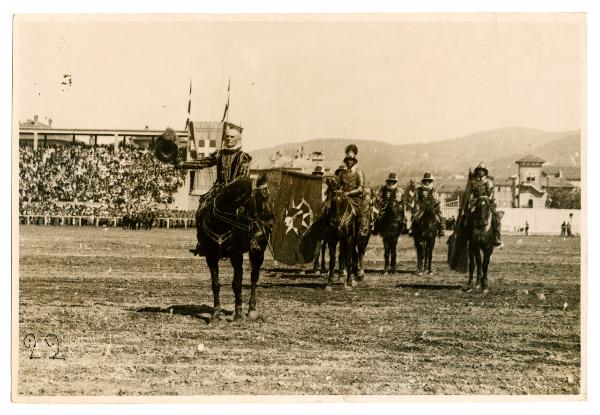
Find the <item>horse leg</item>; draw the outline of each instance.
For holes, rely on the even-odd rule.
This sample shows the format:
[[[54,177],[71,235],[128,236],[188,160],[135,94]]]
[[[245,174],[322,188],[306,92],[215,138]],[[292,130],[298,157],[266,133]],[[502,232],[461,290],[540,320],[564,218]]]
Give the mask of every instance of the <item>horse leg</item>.
[[[482,273],[482,258],[481,251],[478,246],[474,251],[477,269],[477,281],[476,288],[477,288],[481,287]]]
[[[235,309],[234,320],[238,320],[243,317],[242,312],[242,290],[243,268],[243,253],[234,253],[236,254],[231,254],[230,259],[233,269],[233,275],[232,288],[234,292],[235,300]]]
[[[364,278],[364,255],[366,251],[366,247],[368,243],[368,235],[363,237],[359,237],[357,247],[357,266],[358,270],[357,275],[357,279],[361,282]]]
[[[415,244],[417,252],[417,273],[418,275],[422,275],[423,265],[423,256],[424,258],[423,249],[423,242],[416,239],[415,240]]]
[[[492,252],[489,250],[485,250],[484,252],[482,268],[482,277],[481,286],[484,293],[488,293],[488,268]]]
[[[396,250],[397,248],[398,236],[393,236],[391,240],[390,247],[389,247],[391,258],[390,267],[390,271],[392,274],[396,273],[397,263],[397,254]]]
[[[321,257],[320,272],[323,274],[327,273],[325,255],[327,247],[328,244],[324,241],[323,240],[321,247]],[[334,263],[335,261],[335,251],[334,253]],[[331,247],[330,250],[331,252]]]
[[[219,259],[217,256],[211,255],[206,255],[206,261],[210,271],[211,277],[211,283],[214,303],[213,312],[211,316],[211,321],[219,320],[220,316],[220,312],[221,308],[220,303],[220,284],[218,263]]]
[[[332,289],[333,279],[335,271],[336,259],[336,245],[337,245],[336,241],[332,239],[327,243],[329,251],[329,268],[328,275],[327,284],[325,289],[329,291]],[[324,262],[324,255],[323,260]]]
[[[384,276],[387,276],[389,271],[390,250],[389,242],[388,238],[384,237],[383,236],[384,252]]]
[[[433,237],[427,245],[427,250],[426,254],[427,258],[427,265],[426,263],[428,275],[429,274],[433,274],[432,267],[432,259],[433,251],[435,244],[435,237]]]
[[[249,318],[253,319],[257,318],[258,314],[256,310],[256,293],[257,283],[259,279],[260,267],[262,266],[264,259],[264,251],[260,251],[254,250],[255,251],[250,251],[249,255],[251,266],[251,291],[249,303],[249,309],[248,314]]]
[[[473,251],[470,246],[469,249],[469,254],[468,252],[469,258],[469,277],[466,289],[466,291],[471,291],[474,287],[473,281],[473,277],[475,265],[475,260]]]
[[[313,273],[319,273],[319,265],[320,253],[320,249],[321,247],[317,245],[316,252],[314,261],[313,262]]]

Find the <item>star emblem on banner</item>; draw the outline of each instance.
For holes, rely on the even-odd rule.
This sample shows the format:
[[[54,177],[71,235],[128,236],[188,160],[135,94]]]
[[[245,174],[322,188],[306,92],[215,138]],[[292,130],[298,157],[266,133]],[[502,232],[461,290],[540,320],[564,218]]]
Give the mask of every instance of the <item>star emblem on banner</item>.
[[[293,231],[297,236],[302,228],[307,229],[310,225],[312,221],[312,210],[308,202],[303,198],[296,206],[294,199],[293,201],[292,199],[291,208],[285,210],[285,214],[284,223],[286,227],[285,234]]]

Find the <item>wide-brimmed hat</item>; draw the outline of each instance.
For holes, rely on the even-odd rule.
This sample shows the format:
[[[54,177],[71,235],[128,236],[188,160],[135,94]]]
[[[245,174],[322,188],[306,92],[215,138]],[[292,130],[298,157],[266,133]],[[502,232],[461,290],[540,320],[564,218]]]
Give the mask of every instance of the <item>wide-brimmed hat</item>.
[[[356,155],[358,154],[358,149],[356,145],[352,144],[349,144],[345,149],[345,155],[344,162],[349,159],[353,159],[353,160],[357,161]]]
[[[317,165],[312,173],[312,175],[317,175],[322,176],[324,175],[324,171],[322,166],[318,165]]]
[[[346,170],[346,166],[345,165],[341,165],[336,169],[334,174],[337,175],[342,171]]]
[[[392,172],[390,172],[388,178],[387,177],[386,181],[391,181],[396,182],[398,181],[396,173]]]
[[[435,180],[432,174],[428,172],[426,172],[421,180],[422,183],[426,181],[434,182],[433,181]]]
[[[486,166],[482,163],[475,167],[474,172],[475,173],[477,173],[478,170],[480,170],[484,171],[486,176],[488,175],[488,170]]]

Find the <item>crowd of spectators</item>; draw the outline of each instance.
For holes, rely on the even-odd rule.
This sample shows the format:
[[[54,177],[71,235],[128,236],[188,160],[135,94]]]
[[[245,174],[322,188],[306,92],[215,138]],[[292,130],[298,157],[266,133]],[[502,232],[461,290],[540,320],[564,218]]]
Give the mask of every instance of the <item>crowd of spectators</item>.
[[[19,215],[94,216],[121,216],[136,208],[152,209],[158,215],[167,214],[173,217],[193,217],[193,213],[184,211],[176,211],[164,208],[167,204],[173,201],[173,195],[183,183],[183,175],[171,166],[157,160],[149,149],[136,146],[120,146],[119,152],[114,152],[112,147],[80,144],[71,144],[34,149],[30,146],[20,146],[19,151]]]

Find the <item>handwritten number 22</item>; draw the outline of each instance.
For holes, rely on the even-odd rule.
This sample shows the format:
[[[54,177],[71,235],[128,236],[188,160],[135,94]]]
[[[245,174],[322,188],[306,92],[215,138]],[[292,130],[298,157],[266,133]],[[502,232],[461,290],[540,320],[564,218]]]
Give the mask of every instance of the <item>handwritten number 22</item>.
[[[58,356],[61,352],[60,347],[60,343],[58,338],[55,334],[51,333],[44,336],[44,341],[51,350],[54,349],[54,354],[48,357],[51,359],[64,359],[64,356]],[[36,359],[40,358],[39,353],[36,354],[37,341],[34,333],[28,333],[24,339],[24,346],[31,351],[29,359]]]

